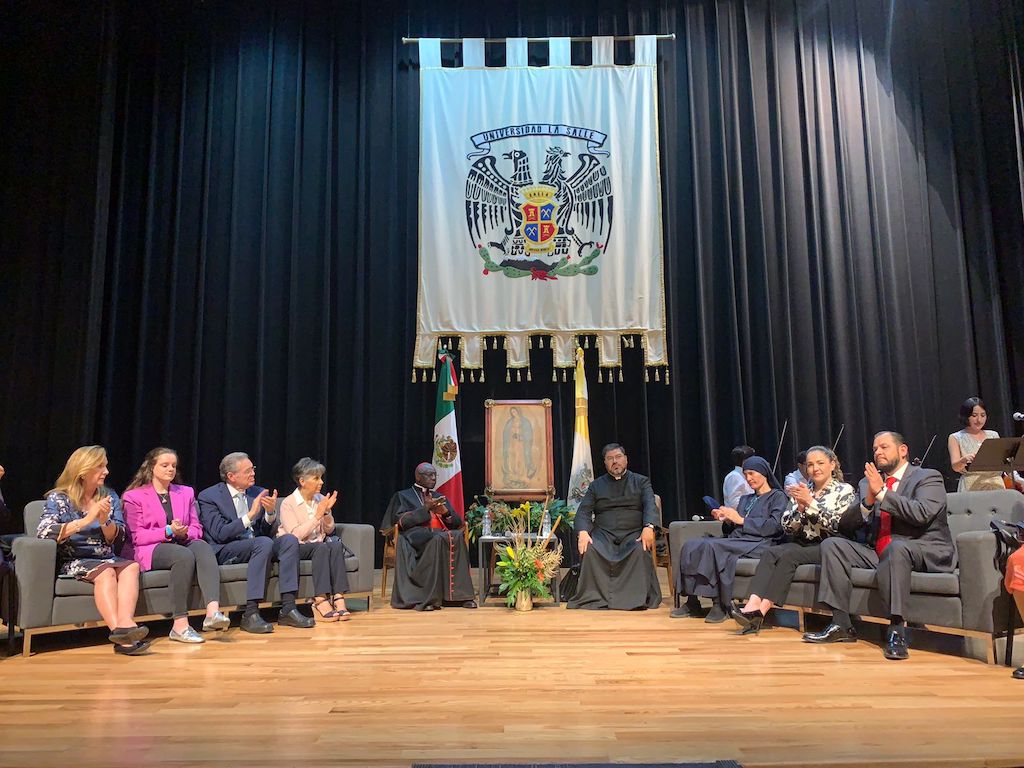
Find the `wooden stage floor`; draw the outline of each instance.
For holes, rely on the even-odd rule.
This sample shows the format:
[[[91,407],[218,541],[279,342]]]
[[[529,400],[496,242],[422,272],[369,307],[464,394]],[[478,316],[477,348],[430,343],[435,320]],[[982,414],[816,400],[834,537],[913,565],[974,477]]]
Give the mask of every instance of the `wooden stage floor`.
[[[914,650],[906,663],[885,662],[876,643],[824,646],[803,645],[794,629],[777,628],[748,639],[734,635],[732,622],[715,626],[694,620],[670,620],[668,601],[657,611],[627,613],[570,611],[542,605],[532,613],[516,614],[494,599],[477,611],[455,608],[424,614],[390,610],[377,600],[371,613],[359,611],[349,623],[321,624],[312,630],[280,629],[270,636],[248,636],[235,628],[200,647],[168,642],[166,622],[151,626],[157,639],[148,657],[115,657],[101,630],[38,637],[33,658],[10,657],[0,662],[0,765],[22,768],[53,766],[354,766],[407,768],[412,762],[639,762],[734,759],[746,766],[1024,766],[1021,722],[1024,682],[1011,679],[1009,670],[942,652]]]

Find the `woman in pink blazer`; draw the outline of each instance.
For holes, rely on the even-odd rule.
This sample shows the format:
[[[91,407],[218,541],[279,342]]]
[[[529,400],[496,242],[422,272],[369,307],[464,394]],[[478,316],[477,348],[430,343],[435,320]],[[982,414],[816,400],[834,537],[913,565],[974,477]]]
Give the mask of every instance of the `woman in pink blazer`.
[[[217,561],[209,544],[203,540],[203,531],[198,518],[194,490],[190,487],[177,484],[177,453],[171,449],[160,447],[149,451],[123,496],[122,501],[129,537],[122,551],[123,557],[135,559],[143,572],[154,569],[169,570],[174,620],[169,636],[171,640],[186,643],[203,643],[203,638],[188,624],[188,598],[194,578],[198,583],[206,608],[203,631],[223,630],[229,626],[229,619],[220,611],[219,600],[220,582]]]

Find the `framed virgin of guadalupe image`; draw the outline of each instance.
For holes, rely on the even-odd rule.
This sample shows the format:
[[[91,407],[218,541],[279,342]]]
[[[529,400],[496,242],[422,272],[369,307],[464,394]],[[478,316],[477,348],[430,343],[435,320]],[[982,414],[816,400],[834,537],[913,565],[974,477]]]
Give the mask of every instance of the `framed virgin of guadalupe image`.
[[[540,500],[554,496],[552,419],[550,399],[536,400],[489,400],[485,400],[485,494],[494,499],[519,501]]]

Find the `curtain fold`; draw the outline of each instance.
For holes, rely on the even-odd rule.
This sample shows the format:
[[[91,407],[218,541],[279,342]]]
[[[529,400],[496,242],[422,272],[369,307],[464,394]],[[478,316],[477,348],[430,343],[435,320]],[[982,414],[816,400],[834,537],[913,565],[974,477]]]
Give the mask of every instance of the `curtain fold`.
[[[597,349],[588,350],[593,446],[622,441],[636,470],[650,474],[670,519],[701,512],[700,496],[718,492],[732,446],[746,441],[772,460],[786,419],[780,475],[800,448],[832,440],[846,423],[840,455],[857,476],[877,428],[901,429],[919,456],[933,433],[940,436],[926,463],[949,472],[943,443],[963,398],[979,393],[988,403],[992,427],[1012,435],[1009,413],[1024,404],[1024,345],[1020,81],[1021,10],[998,0],[956,0],[926,6],[877,0],[567,2],[557,6],[519,5],[500,23],[467,2],[150,3],[109,0],[98,9],[50,1],[13,9],[0,65],[2,107],[12,121],[0,158],[6,184],[0,200],[0,346],[6,375],[0,386],[0,462],[6,466],[5,495],[20,505],[46,491],[75,445],[99,441],[110,449],[113,487],[123,487],[148,448],[167,443],[179,451],[186,481],[200,487],[215,482],[218,459],[236,449],[252,454],[260,483],[288,493],[292,463],[308,454],[328,465],[327,487],[341,489],[344,519],[376,522],[391,491],[410,482],[412,467],[431,453],[434,389],[408,379],[415,328],[419,101],[416,48],[400,43],[401,36],[484,37],[676,33],[676,41],[657,43],[671,385],[642,382],[642,349],[622,349],[624,382],[597,383]],[[467,496],[483,487],[483,401],[487,398],[553,398],[556,485],[563,488],[571,459],[573,382],[553,383],[548,349],[531,357],[532,381],[505,383],[502,351],[483,351],[486,382],[463,384],[458,403]],[[503,64],[503,46],[486,46],[485,63]],[[544,65],[546,47],[530,44],[529,64]],[[443,44],[442,65],[455,65],[461,51]],[[589,47],[573,43],[575,63],[590,63]],[[618,43],[616,61],[631,61],[632,47]]]

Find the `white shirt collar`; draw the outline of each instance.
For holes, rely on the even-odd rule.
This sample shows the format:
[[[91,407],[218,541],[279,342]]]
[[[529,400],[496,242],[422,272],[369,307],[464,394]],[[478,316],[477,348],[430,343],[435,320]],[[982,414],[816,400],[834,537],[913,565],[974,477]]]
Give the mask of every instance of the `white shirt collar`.
[[[905,462],[894,472],[890,476],[895,478],[898,484],[902,479],[910,465],[910,462]]]

